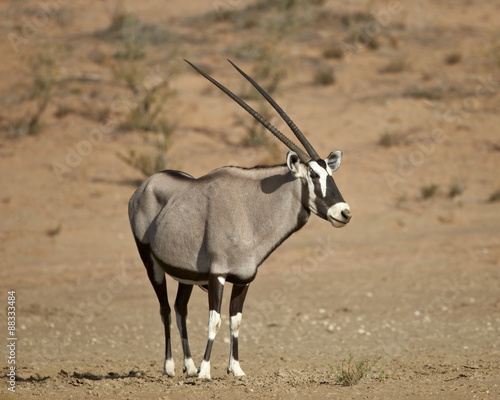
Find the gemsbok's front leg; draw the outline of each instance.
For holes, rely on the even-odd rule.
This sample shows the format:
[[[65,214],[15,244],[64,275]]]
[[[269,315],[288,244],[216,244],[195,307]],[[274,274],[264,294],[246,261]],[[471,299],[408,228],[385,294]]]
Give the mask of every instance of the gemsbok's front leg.
[[[193,286],[188,284],[179,283],[177,294],[174,307],[175,308],[177,325],[179,330],[182,346],[184,358],[183,367],[183,371],[186,375],[188,377],[196,376],[198,371],[193,361],[189,345],[186,321],[188,312],[187,306],[192,292]]]
[[[211,380],[210,367],[210,359],[213,342],[220,327],[221,323],[221,315],[220,317],[222,299],[225,280],[225,277],[212,274],[209,278],[208,288],[209,306],[208,338],[208,340],[204,356],[199,369],[198,379]]]
[[[231,295],[230,308],[230,331],[231,335],[230,340],[230,355],[229,364],[227,370],[228,373],[232,373],[235,377],[246,376],[240,366],[238,351],[238,339],[242,318],[242,312],[243,306],[249,285],[248,284],[244,285],[233,284],[233,287]]]

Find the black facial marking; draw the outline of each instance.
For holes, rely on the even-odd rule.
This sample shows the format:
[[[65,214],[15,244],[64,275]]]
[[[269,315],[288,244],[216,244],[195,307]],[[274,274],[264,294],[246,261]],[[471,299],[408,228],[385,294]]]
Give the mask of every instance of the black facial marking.
[[[322,167],[322,168],[326,170],[327,165],[325,161],[326,160],[320,159],[318,160],[315,161]]]
[[[315,202],[316,209],[320,217],[327,219],[327,215],[329,208],[335,204],[340,202],[344,202],[341,194],[337,187],[333,178],[329,173],[326,179],[326,190],[324,196],[321,185],[322,180],[316,179],[313,176],[318,174],[310,168],[310,175],[313,180],[314,189],[315,197],[316,197]],[[317,164],[327,172],[327,163],[323,160],[316,160]]]

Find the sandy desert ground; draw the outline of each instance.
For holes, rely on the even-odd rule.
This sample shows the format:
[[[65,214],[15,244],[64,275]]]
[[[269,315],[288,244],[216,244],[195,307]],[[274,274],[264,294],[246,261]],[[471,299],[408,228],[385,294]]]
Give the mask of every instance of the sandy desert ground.
[[[500,399],[500,3],[496,1],[272,1],[221,0],[217,1],[31,1],[0,2],[0,104],[0,260],[2,377],[0,399],[319,399]],[[174,326],[173,346],[178,376],[162,376],[163,337],[157,302],[136,250],[127,219],[127,201],[147,172],[165,167],[182,170],[198,177],[222,165],[250,166],[285,162],[286,147],[257,132],[249,116],[182,61],[189,58],[265,113],[284,132],[286,127],[243,83],[226,59],[231,59],[264,84],[305,133],[322,156],[342,149],[343,165],[334,177],[354,216],[348,226],[341,230],[312,215],[307,225],[287,241],[264,263],[248,293],[240,339],[241,364],[248,376],[238,380],[225,373],[229,351],[228,300],[224,299],[223,325],[214,345],[211,383],[183,377],[180,341]],[[200,363],[207,336],[207,297],[196,287],[190,303],[189,330],[195,362]],[[379,360],[360,383],[345,387],[338,382],[339,369],[352,353],[354,360]],[[9,364],[8,291],[15,291],[15,364]],[[16,366],[15,392],[9,391],[9,366]],[[176,283],[168,281],[172,305]]]

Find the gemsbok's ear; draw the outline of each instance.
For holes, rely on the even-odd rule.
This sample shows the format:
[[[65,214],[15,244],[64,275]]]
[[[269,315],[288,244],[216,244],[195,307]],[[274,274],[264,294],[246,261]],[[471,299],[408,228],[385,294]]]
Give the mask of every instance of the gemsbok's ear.
[[[328,157],[325,160],[332,172],[334,172],[339,169],[340,165],[341,165],[342,153],[341,151],[336,151],[331,153],[330,153]]]
[[[296,178],[300,178],[303,174],[302,170],[300,167],[300,161],[299,157],[296,152],[290,151],[287,154],[287,165],[289,169]]]

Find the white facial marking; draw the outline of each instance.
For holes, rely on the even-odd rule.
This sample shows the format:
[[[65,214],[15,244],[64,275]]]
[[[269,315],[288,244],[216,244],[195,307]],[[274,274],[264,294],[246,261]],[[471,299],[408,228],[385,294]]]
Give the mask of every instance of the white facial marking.
[[[231,317],[230,320],[230,330],[232,335],[236,338],[238,337],[242,319],[242,313],[237,313],[236,315]]]
[[[321,167],[320,166],[316,161],[312,161],[308,164],[312,169],[319,177],[319,181],[321,189],[321,193],[325,198],[326,194],[326,179],[332,174],[328,172],[328,171]]]
[[[190,377],[195,376],[197,375],[198,371],[194,363],[192,358],[185,358],[184,360],[184,364],[183,364],[186,377]]]
[[[175,369],[174,360],[170,358],[171,359],[166,359],[164,365],[164,374],[168,375],[170,377],[174,377],[175,375]]]
[[[153,267],[154,279],[156,283],[161,284],[165,279],[165,273],[164,271],[154,259],[153,260]]]
[[[330,174],[315,161],[310,161],[309,165],[319,177],[319,179],[321,190],[323,197],[327,196],[326,195],[326,191],[327,185],[326,186],[327,179]]]
[[[210,361],[205,361],[204,359],[201,363],[198,375],[198,379],[211,380],[210,367]]]
[[[344,212],[350,213],[350,208],[348,204],[343,202],[339,202],[334,205],[329,209],[327,213],[328,219],[334,227],[339,228],[344,226],[350,221],[347,219],[341,214]]]
[[[209,315],[208,332],[208,336],[209,340],[214,340],[219,329],[221,325],[221,319],[220,315],[217,311],[213,310],[210,310]]]

